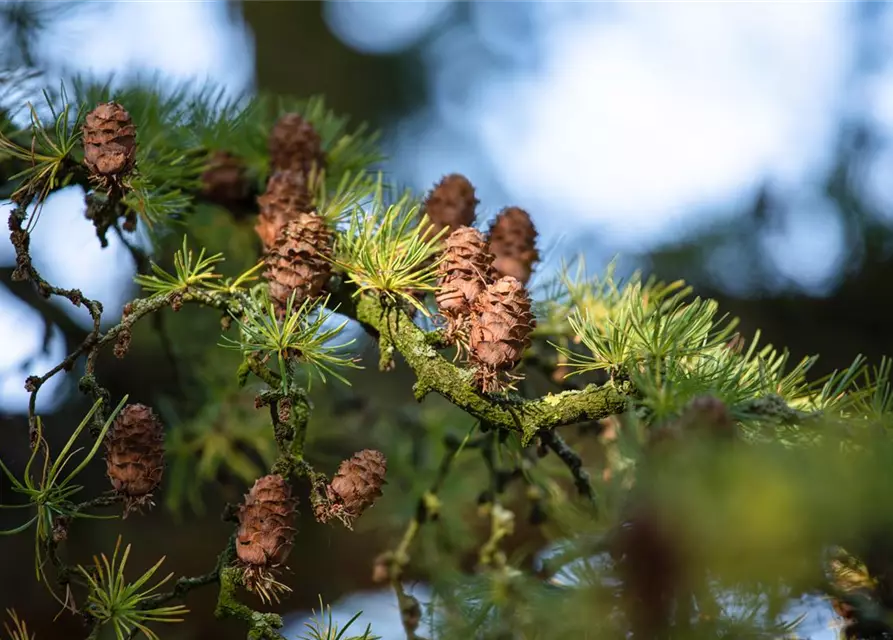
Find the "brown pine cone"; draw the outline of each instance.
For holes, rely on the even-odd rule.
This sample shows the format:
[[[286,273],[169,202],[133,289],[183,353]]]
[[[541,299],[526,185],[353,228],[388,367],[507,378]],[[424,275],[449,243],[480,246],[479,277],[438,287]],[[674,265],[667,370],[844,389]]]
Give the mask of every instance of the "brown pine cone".
[[[308,213],[312,211],[312,196],[307,179],[303,173],[295,171],[280,171],[273,174],[268,181],[265,193],[258,197],[259,215],[255,229],[262,241],[265,249],[271,248],[275,243],[280,232],[288,221],[297,218],[300,213]]]
[[[450,233],[445,242],[444,258],[438,267],[440,289],[436,295],[436,299],[440,312],[447,320],[447,335],[451,338],[461,331],[471,313],[471,306],[489,282],[489,278],[492,268],[493,256],[489,253],[486,241],[481,233],[474,228],[463,226]]]
[[[291,496],[291,488],[282,476],[275,474],[258,478],[238,510],[239,525],[236,543],[236,551],[239,563],[245,570],[244,579],[247,588],[258,593],[263,600],[268,600],[286,587],[274,581],[275,571],[284,565],[293,546],[296,531],[294,524],[297,500]]]
[[[202,184],[201,189],[203,196],[208,200],[221,206],[228,207],[244,203],[248,197],[250,188],[246,178],[246,168],[243,162],[235,156],[225,151],[216,151],[208,160],[206,168],[201,177]]]
[[[100,104],[86,115],[83,131],[84,155],[84,163],[93,175],[105,177],[119,176],[129,173],[134,164],[136,152],[136,129],[128,112],[117,102],[109,102]]]
[[[524,284],[529,281],[534,264],[540,259],[535,244],[537,233],[529,214],[523,209],[516,207],[508,207],[499,214],[491,226],[489,233],[490,250],[495,257],[493,266],[500,276],[512,276]]]
[[[444,246],[444,258],[438,267],[439,276],[446,278],[458,276],[475,275],[485,280],[490,273],[493,256],[489,251],[486,239],[478,230],[467,226],[461,226],[455,230],[446,238]]]
[[[499,372],[506,372],[514,368],[521,358],[523,351],[530,345],[530,335],[536,324],[531,308],[531,301],[523,284],[513,277],[505,276],[486,287],[474,304],[469,345],[471,362],[478,367],[477,380],[484,392],[498,391],[501,386],[497,377]]]
[[[325,155],[322,148],[322,141],[320,136],[310,123],[297,113],[288,113],[281,116],[274,126],[270,134],[268,142],[271,169],[274,171],[285,170],[301,171],[305,176],[309,176],[314,165],[320,170],[325,167]]]
[[[321,294],[331,275],[332,265],[330,261],[333,250],[334,236],[323,217],[310,213],[299,213],[296,217],[288,222],[282,230],[275,246],[266,254],[265,261],[267,266],[263,276],[269,281],[270,296],[280,317],[286,315],[289,298],[294,291],[294,308],[298,308],[305,300],[315,298]]]
[[[384,455],[379,451],[367,449],[359,452],[349,459],[342,462],[335,476],[328,487],[328,496],[332,506],[329,516],[339,517],[348,526],[376,501],[382,494],[382,487],[385,483],[387,461]]]
[[[470,226],[474,223],[476,215],[475,210],[479,201],[475,196],[475,189],[466,177],[459,174],[451,174],[444,177],[429,193],[424,203],[424,210],[431,224],[431,228],[427,232],[428,237],[433,236],[445,228],[455,230],[461,226]]]
[[[125,498],[125,514],[143,506],[152,506],[152,493],[160,484],[164,469],[164,427],[151,408],[141,404],[129,404],[122,409],[105,438],[107,474],[116,492]]]

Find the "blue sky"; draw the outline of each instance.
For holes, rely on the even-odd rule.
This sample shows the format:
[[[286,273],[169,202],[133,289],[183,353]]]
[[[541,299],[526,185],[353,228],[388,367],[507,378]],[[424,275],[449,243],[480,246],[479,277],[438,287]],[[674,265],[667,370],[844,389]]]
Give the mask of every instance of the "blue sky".
[[[836,217],[806,188],[826,163],[839,115],[854,108],[849,96],[888,133],[893,127],[893,71],[883,64],[855,85],[851,74],[854,31],[852,3],[525,3],[523,12],[500,13],[499,3],[477,3],[466,31],[439,38],[426,36],[427,29],[454,6],[450,3],[329,3],[326,16],[334,32],[360,51],[386,53],[425,40],[423,53],[435,99],[431,108],[399,124],[386,141],[396,175],[420,191],[451,170],[489,176],[478,184],[485,212],[494,213],[509,200],[530,209],[548,244],[587,228],[597,232],[606,254],[641,250],[729,212],[769,176],[780,189],[803,195],[782,227],[765,241],[775,268],[808,290],[822,291],[838,268],[843,246]],[[58,59],[76,59],[78,68],[102,73],[157,69],[177,79],[212,77],[238,90],[252,83],[252,36],[227,18],[224,3],[214,2],[105,2],[101,30],[76,17],[46,37]],[[111,309],[120,308],[127,295],[129,257],[114,240],[106,251],[99,249],[77,193],[63,193],[49,203],[33,240],[37,265],[54,284],[79,286]],[[44,370],[61,356],[59,342],[22,372],[21,364],[38,350],[43,327],[17,299],[0,291],[0,410],[20,409],[27,398],[21,384],[26,374]],[[882,203],[892,202],[890,149],[869,172],[869,191]],[[498,59],[522,62],[478,67],[469,47],[482,47]],[[893,30],[889,10],[874,28],[883,37]],[[0,260],[7,260],[12,252],[0,242]]]

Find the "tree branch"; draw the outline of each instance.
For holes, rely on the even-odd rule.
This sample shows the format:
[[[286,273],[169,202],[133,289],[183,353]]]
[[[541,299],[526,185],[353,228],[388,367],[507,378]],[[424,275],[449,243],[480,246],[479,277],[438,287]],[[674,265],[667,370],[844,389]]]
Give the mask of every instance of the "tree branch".
[[[590,385],[582,390],[547,395],[536,400],[529,400],[485,394],[475,388],[471,371],[461,369],[445,359],[429,343],[425,334],[404,311],[384,305],[372,296],[364,295],[356,301],[357,321],[373,327],[393,344],[416,374],[418,380],[414,387],[416,397],[420,400],[431,392],[438,393],[473,416],[496,427],[519,432],[525,445],[540,431],[588,420],[596,420],[624,412],[628,398],[615,387]]]

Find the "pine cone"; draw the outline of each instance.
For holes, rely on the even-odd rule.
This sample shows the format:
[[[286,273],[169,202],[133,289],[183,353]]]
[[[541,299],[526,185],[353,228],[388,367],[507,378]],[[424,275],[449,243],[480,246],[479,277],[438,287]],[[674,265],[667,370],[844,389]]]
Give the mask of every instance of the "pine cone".
[[[471,306],[487,285],[491,273],[493,257],[489,252],[486,241],[481,233],[474,228],[463,226],[455,230],[445,241],[444,258],[438,267],[440,291],[435,295],[440,312],[448,320],[447,335],[451,338],[462,330],[471,313]]]
[[[424,203],[424,210],[427,214],[432,227],[428,230],[427,235],[431,236],[435,235],[443,229],[448,228],[454,231],[461,226],[471,226],[476,218],[475,210],[479,201],[475,196],[475,189],[468,179],[459,174],[451,174],[446,176],[437,184],[432,189]]]
[[[313,208],[312,203],[312,195],[309,188],[307,179],[303,173],[294,171],[280,171],[273,174],[268,181],[265,193],[258,197],[259,215],[255,229],[261,239],[265,249],[271,248],[275,243],[280,232],[288,221],[297,218],[299,214],[311,212]]]
[[[210,201],[225,207],[237,205],[245,202],[249,194],[249,185],[246,178],[246,168],[243,162],[235,156],[225,151],[216,151],[209,159],[205,170],[202,175],[202,194]]]
[[[265,601],[276,596],[276,592],[287,589],[273,579],[275,571],[283,566],[293,546],[296,530],[294,524],[297,500],[291,497],[291,488],[282,476],[275,474],[259,478],[245,497],[244,503],[240,505],[238,515],[239,523],[236,550],[239,562],[245,569],[244,579],[247,588],[258,593]]]
[[[385,483],[387,460],[381,452],[367,449],[357,453],[351,458],[342,462],[335,476],[328,487],[328,496],[333,506],[329,517],[336,516],[342,519],[348,526],[376,501],[382,494],[382,487]]]
[[[140,506],[151,506],[152,493],[160,484],[164,468],[164,427],[151,408],[141,404],[129,404],[122,409],[108,433],[105,440],[107,468],[107,474],[116,492],[125,498],[125,515]]]
[[[270,134],[268,143],[271,166],[273,170],[289,170],[298,171],[309,177],[314,164],[319,171],[325,167],[325,155],[322,149],[322,141],[320,136],[309,122],[298,113],[287,113],[280,117],[274,126]]]
[[[84,163],[92,174],[103,177],[124,175],[132,169],[136,152],[136,130],[129,113],[119,104],[114,102],[100,104],[87,114],[83,128],[84,154]]]
[[[538,261],[539,255],[535,245],[537,233],[528,213],[519,207],[508,207],[499,214],[491,226],[489,233],[490,250],[495,256],[493,266],[500,276],[512,276],[524,284],[529,281],[534,263]]]
[[[536,324],[531,309],[530,299],[522,283],[513,277],[505,276],[488,286],[475,302],[470,337],[471,362],[478,367],[478,381],[485,392],[496,391],[501,387],[497,379],[497,373],[511,370],[520,361],[523,351],[530,345],[530,334]]]
[[[276,244],[267,254],[265,259],[267,267],[264,274],[270,285],[270,295],[280,316],[286,315],[289,297],[295,291],[294,304],[297,309],[305,300],[317,297],[321,294],[331,275],[332,264],[329,260],[332,256],[334,236],[322,217],[311,213],[299,213],[296,218],[289,221],[282,230]]]

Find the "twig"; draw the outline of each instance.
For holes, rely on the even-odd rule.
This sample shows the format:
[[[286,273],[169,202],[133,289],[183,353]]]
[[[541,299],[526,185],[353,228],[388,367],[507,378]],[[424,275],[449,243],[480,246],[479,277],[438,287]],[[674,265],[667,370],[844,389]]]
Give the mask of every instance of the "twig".
[[[81,512],[96,507],[111,506],[120,502],[124,499],[121,494],[113,493],[109,493],[87,501],[77,504],[72,508],[72,512]]]
[[[215,614],[218,617],[234,617],[246,623],[250,628],[249,638],[255,639],[286,640],[278,631],[283,625],[282,618],[278,614],[258,612],[239,602],[236,596],[236,589],[241,583],[241,572],[235,567],[222,567],[219,574],[220,588]]]
[[[42,278],[33,264],[30,254],[30,234],[22,227],[26,216],[26,206],[21,205],[14,208],[9,215],[8,222],[10,233],[10,240],[15,250],[16,258],[16,267],[11,276],[12,281],[32,281],[41,297],[48,298],[54,295],[66,298],[76,307],[85,306],[90,314],[93,324],[93,328],[82,343],[59,364],[43,376],[29,376],[26,381],[26,388],[30,393],[28,412],[30,428],[35,429],[36,405],[37,392],[46,381],[61,370],[71,370],[79,357],[95,343],[100,333],[102,306],[100,302],[84,297],[80,290],[55,287]]]
[[[575,485],[579,493],[590,501],[595,502],[595,497],[589,473],[583,467],[583,462],[579,456],[564,440],[555,430],[542,432],[540,436],[544,444],[556,454],[569,469],[573,477]]]
[[[177,580],[174,587],[171,591],[153,596],[144,600],[141,604],[141,608],[146,609],[154,608],[172,600],[181,598],[194,589],[218,582],[219,578],[219,567],[205,574],[193,577],[182,577]]]

